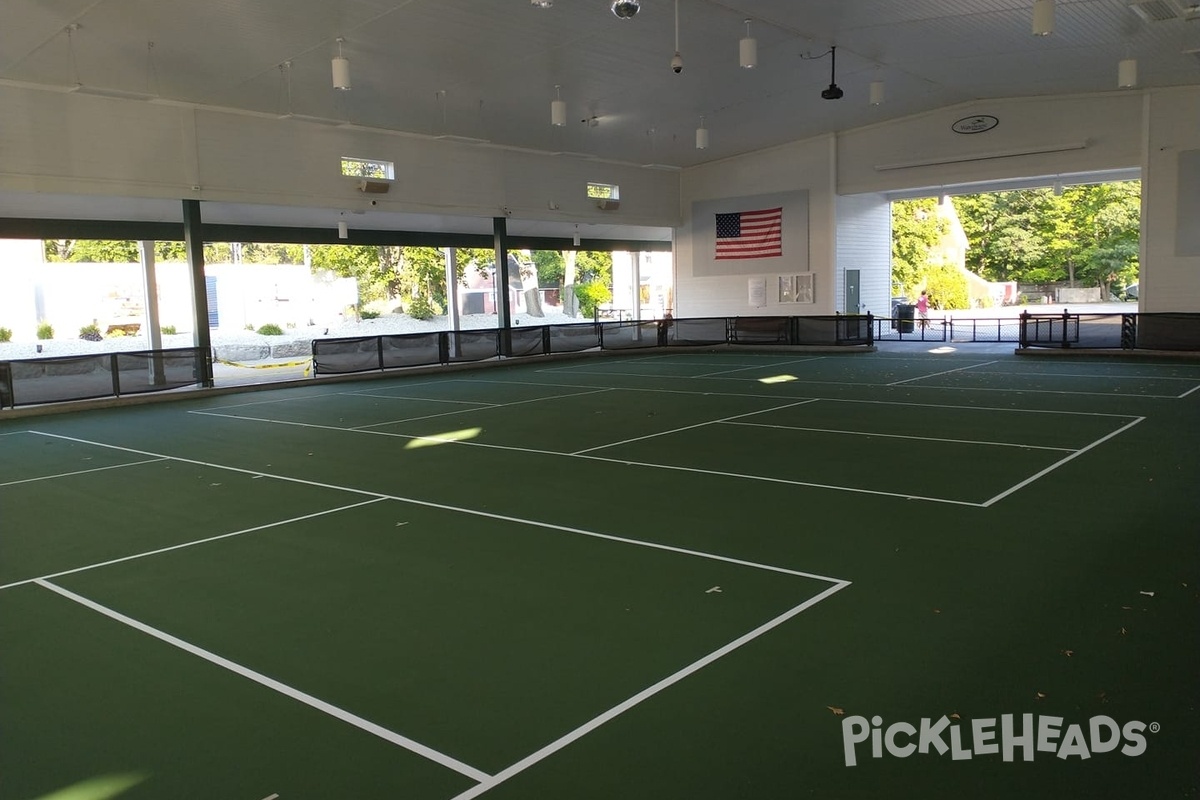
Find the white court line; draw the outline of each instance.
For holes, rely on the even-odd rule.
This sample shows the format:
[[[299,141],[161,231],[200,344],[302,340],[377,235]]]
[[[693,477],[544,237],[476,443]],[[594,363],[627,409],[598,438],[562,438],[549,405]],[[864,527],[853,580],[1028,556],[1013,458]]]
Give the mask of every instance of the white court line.
[[[470,800],[492,789],[543,760],[662,691],[784,623],[851,584],[845,581],[840,581],[833,586],[775,618],[634,695],[600,715],[477,785],[456,796],[452,800]]]
[[[897,381],[886,384],[888,386],[895,386],[907,383],[937,376],[994,364],[999,363],[997,360],[990,361],[973,364],[957,368]]]
[[[916,440],[926,442],[932,442],[1009,447],[1027,449],[1047,450],[1065,452],[1075,452],[1075,448],[1041,446],[1016,443],[974,440],[967,440],[922,436],[903,435],[858,431],[841,430],[747,422],[726,422],[725,424],[823,433]]]
[[[6,436],[22,434],[26,433],[30,433],[30,431],[17,430],[19,431],[12,431],[0,433],[0,436]]]
[[[283,397],[217,406],[207,407],[206,410],[223,410],[251,406],[319,399],[334,397],[352,393],[337,391],[330,391],[317,394],[308,394],[289,397]]]
[[[4,483],[0,483],[0,488],[22,484],[104,471],[159,462],[166,459],[160,458],[154,458],[145,460],[76,471],[11,481]]]
[[[555,400],[613,391],[613,389],[601,388],[559,395],[552,395],[507,403],[491,404],[486,404],[488,408],[505,408],[518,405],[549,400]],[[364,430],[374,427],[456,414],[468,413],[480,409],[463,409],[447,412],[365,425],[350,428],[350,430]]]
[[[429,747],[251,669],[157,629],[47,581],[39,579],[36,584],[116,621],[272,690],[373,735],[477,781],[491,780],[490,775]]]
[[[1181,399],[1187,396],[1200,389],[1200,383],[1198,385],[1180,395],[1178,395],[1177,399]]]
[[[987,374],[1001,376],[1038,377],[1042,378],[1051,377],[1127,380],[1176,381],[1196,381],[1196,377],[1163,376],[1145,375],[1124,375],[1112,374],[1108,375],[1044,372],[1032,372],[999,370]]]
[[[981,504],[985,508],[990,506],[1032,483],[1061,466],[1143,421],[1146,417],[1138,417],[1129,423],[1071,454],[1012,487],[997,495]]]
[[[616,442],[579,450],[568,454],[572,456],[579,456],[590,452],[657,437],[672,434],[742,418],[784,409],[815,402],[815,399],[805,399],[800,401],[766,409],[757,410],[719,419],[703,422],[632,438]]]
[[[256,526],[236,531],[195,540],[83,566],[1,585],[0,590],[12,588],[41,580],[46,580],[139,559],[172,551],[294,523],[344,511],[383,501],[385,498],[377,497],[365,501]]]
[[[721,370],[690,377],[703,378],[707,378],[725,374],[732,372],[743,371],[754,369],[769,369],[820,360],[824,357],[817,356],[803,359],[791,359],[786,361],[774,363],[739,367],[732,369]]]
[[[40,435],[111,449],[161,457],[175,461],[234,472],[271,478],[286,482],[340,491],[380,499],[394,500],[419,506],[545,529],[682,554],[802,577],[837,583],[839,579],[709,553],[607,534],[578,528],[460,507],[418,499],[275,474],[149,452],[57,434],[31,431]],[[594,460],[630,463],[613,459],[585,456]],[[975,506],[979,504],[954,501],[940,501]],[[863,491],[851,489],[845,491]]]
[[[420,401],[442,403],[465,404],[488,407],[501,404],[490,403],[482,401],[454,400],[401,395],[376,394],[369,392],[343,392],[338,394],[342,396],[367,397],[383,399],[404,400]]]

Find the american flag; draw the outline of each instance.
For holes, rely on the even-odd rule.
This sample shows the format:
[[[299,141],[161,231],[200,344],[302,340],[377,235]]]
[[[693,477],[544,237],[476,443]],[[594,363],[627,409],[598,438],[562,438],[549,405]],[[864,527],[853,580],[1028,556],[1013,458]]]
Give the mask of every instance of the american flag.
[[[782,256],[781,224],[782,208],[716,214],[716,259],[745,259]]]

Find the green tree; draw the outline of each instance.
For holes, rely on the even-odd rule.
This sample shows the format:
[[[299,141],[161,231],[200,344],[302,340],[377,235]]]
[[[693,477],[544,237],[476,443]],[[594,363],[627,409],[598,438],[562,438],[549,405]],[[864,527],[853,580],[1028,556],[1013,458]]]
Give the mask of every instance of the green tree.
[[[892,284],[900,289],[900,293],[911,297],[917,293],[925,281],[925,274],[933,265],[930,258],[930,251],[936,247],[948,230],[948,223],[936,214],[937,198],[921,198],[923,199],[896,201],[892,205]]]

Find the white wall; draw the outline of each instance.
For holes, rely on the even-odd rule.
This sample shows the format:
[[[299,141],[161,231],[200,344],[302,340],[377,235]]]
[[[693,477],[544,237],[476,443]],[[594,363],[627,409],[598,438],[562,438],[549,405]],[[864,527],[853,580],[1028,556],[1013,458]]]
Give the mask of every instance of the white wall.
[[[1200,187],[1179,184],[1179,152],[1200,149],[1200,87],[1151,92],[1146,100],[1147,159],[1143,184],[1143,217],[1142,264],[1139,288],[1141,310],[1149,312],[1185,311],[1200,312],[1200,257],[1178,255],[1176,251],[1176,235],[1179,226],[1197,226],[1200,220],[1179,217],[1188,209],[1196,206],[1195,201],[1180,203],[1180,192],[1198,193]]]
[[[837,272],[835,292],[837,310],[847,313],[871,313],[876,316],[889,317],[891,292],[890,278],[891,258],[891,203],[883,196],[876,193],[837,197]],[[860,271],[860,309],[849,309],[846,305],[844,276],[847,269]]]
[[[5,142],[0,188],[11,191],[155,198],[191,198],[242,203],[347,208],[362,200],[356,180],[340,175],[340,156],[354,156],[395,162],[397,178],[389,194],[378,197],[380,211],[471,215],[492,218],[507,207],[515,217],[666,227],[678,224],[678,173],[566,156],[558,156],[232,112],[0,86],[0,141]],[[586,196],[587,181],[617,184],[621,190],[621,210],[602,212]]]
[[[676,282],[675,317],[822,314],[832,314],[835,307],[835,256],[834,239],[835,207],[833,189],[833,136],[824,136],[685,170],[682,175],[681,196],[683,222],[676,235]],[[688,212],[693,202],[785,192],[806,189],[808,210],[808,269],[815,273],[816,302],[810,305],[780,304],[772,286],[777,286],[777,277],[797,271],[784,254],[776,270],[756,276],[736,275],[697,278],[692,271],[696,244]],[[766,306],[760,308],[749,305],[748,277],[767,279]]]

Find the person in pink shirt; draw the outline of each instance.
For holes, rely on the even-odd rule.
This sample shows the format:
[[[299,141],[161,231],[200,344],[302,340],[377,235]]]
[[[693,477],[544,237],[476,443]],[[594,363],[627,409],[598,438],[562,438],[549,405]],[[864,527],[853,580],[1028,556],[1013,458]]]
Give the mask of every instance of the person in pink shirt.
[[[920,321],[920,325],[923,329],[928,327],[928,299],[927,292],[923,290],[917,302],[916,307]]]

